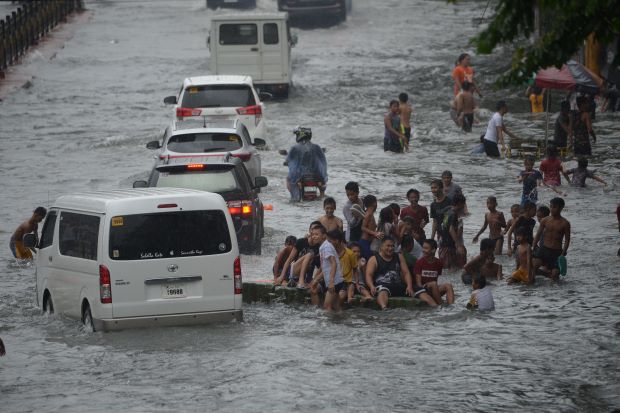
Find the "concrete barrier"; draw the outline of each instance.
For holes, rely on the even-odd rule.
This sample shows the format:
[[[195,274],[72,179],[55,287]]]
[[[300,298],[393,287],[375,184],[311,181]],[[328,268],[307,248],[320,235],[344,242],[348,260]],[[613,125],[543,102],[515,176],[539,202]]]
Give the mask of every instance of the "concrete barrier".
[[[310,304],[310,295],[309,290],[298,289],[293,287],[278,286],[274,288],[273,282],[263,281],[255,282],[243,282],[243,299],[244,303],[262,302],[265,303],[277,302],[289,304]],[[390,298],[388,306],[391,308],[418,308],[427,304],[417,298],[404,297]],[[374,299],[363,303],[360,296],[356,295],[354,300],[350,306],[361,306],[378,309],[379,307]]]

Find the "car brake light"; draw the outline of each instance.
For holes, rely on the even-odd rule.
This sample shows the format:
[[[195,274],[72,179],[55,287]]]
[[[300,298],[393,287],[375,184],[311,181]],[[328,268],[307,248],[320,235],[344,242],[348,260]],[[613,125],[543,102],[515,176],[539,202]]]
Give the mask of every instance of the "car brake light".
[[[231,215],[248,215],[252,213],[252,202],[247,200],[242,201],[229,201],[228,203],[229,211]]]
[[[236,109],[236,110],[239,115],[254,115],[255,117],[255,125],[259,125],[258,124],[262,116],[262,106],[260,105],[251,105],[253,106],[249,106]]]
[[[176,115],[178,119],[181,119],[185,117],[200,116],[202,112],[202,110],[201,109],[191,108],[177,108],[176,111]]]
[[[240,115],[262,115],[262,107],[259,105],[251,105],[253,106],[249,106],[236,109],[237,113]]]
[[[234,293],[235,295],[240,294],[242,294],[242,273],[241,268],[240,257],[237,257],[234,262]]]
[[[205,164],[189,164],[185,167],[189,170],[193,170],[204,169]]]
[[[104,265],[99,265],[99,271],[100,297],[101,303],[106,304],[112,303],[111,284],[110,270]]]
[[[241,159],[244,162],[248,162],[251,158],[252,154],[250,153],[232,153],[231,155],[234,157]]]
[[[171,204],[160,204],[156,207],[159,208],[174,208],[178,207],[178,205],[173,203],[169,203]]]

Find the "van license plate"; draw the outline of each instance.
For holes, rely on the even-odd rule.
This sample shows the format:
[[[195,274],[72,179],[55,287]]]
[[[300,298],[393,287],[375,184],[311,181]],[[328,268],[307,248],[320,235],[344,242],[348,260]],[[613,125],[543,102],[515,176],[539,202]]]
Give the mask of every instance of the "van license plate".
[[[162,286],[162,298],[181,298],[186,296],[186,289],[184,284],[168,284]]]

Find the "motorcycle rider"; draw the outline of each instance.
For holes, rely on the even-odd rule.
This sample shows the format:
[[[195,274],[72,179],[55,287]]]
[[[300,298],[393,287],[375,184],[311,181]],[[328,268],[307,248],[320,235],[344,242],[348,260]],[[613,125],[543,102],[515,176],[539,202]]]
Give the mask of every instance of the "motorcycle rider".
[[[309,178],[317,181],[317,185],[322,198],[324,195],[328,178],[327,173],[327,164],[325,156],[321,147],[311,142],[312,132],[310,128],[301,127],[297,127],[294,131],[297,143],[291,148],[287,155],[286,164],[288,164],[289,172],[287,178],[287,187],[293,199],[300,199],[299,184],[302,178]]]

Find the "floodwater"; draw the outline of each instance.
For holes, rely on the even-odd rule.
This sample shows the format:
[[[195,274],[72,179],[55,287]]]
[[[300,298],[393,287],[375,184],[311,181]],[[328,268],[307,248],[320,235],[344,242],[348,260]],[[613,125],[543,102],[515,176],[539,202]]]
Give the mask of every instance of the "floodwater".
[[[441,277],[456,286],[456,304],[438,309],[374,311],[358,308],[334,316],[309,307],[258,304],[246,306],[244,322],[215,326],[142,330],[86,334],[76,321],[57,316],[42,316],[35,302],[34,268],[17,266],[6,247],[0,248],[0,333],[9,354],[0,360],[0,410],[8,412],[52,411],[65,412],[98,411],[275,411],[608,411],[620,406],[618,236],[615,208],[619,199],[618,115],[599,114],[594,126],[599,138],[591,164],[610,184],[606,190],[595,183],[585,189],[567,188],[565,216],[572,222],[573,240],[569,253],[569,275],[558,285],[540,279],[535,287],[494,285],[496,312],[476,315],[463,309],[471,291],[452,273]],[[267,278],[273,258],[287,234],[302,235],[310,221],[321,215],[320,203],[290,204],[284,186],[286,171],[276,150],[290,147],[295,125],[312,126],[316,143],[326,147],[330,178],[328,192],[342,205],[345,200],[343,185],[351,179],[360,182],[363,194],[376,194],[381,207],[390,202],[404,203],[406,190],[415,186],[423,192],[421,203],[430,204],[429,182],[447,168],[464,189],[471,214],[464,225],[470,257],[478,247],[469,242],[481,225],[487,196],[495,194],[505,214],[521,194],[515,177],[522,166],[520,160],[492,160],[468,154],[488,121],[495,100],[504,96],[516,111],[506,116],[507,126],[528,140],[543,136],[544,119],[526,114],[522,91],[491,92],[492,76],[509,63],[506,53],[472,58],[485,94],[476,133],[461,134],[450,121],[447,110],[451,87],[449,74],[457,54],[468,50],[467,39],[478,32],[471,19],[481,16],[486,2],[464,1],[452,6],[444,1],[355,0],[353,13],[344,25],[299,29],[299,42],[294,51],[294,88],[288,101],[267,103],[270,149],[263,154],[263,171],[271,183],[262,193],[263,201],[274,205],[274,212],[267,212],[263,257],[242,256],[245,280]],[[86,3],[92,15],[89,22],[71,28],[76,34],[51,61],[34,52],[26,60],[36,75],[30,87],[17,90],[0,103],[0,171],[2,175],[1,242],[5,247],[14,228],[38,205],[47,205],[59,195],[76,191],[125,187],[148,172],[152,159],[144,143],[156,138],[172,115],[161,99],[177,92],[183,77],[207,73],[206,40],[209,14],[202,1],[106,0]],[[402,91],[410,92],[415,113],[415,132],[411,152],[400,156],[382,152],[382,118],[389,100]],[[275,10],[275,0],[259,0],[261,11]],[[514,267],[511,259],[500,257],[506,275]],[[555,194],[542,190],[541,201],[546,202]]]

